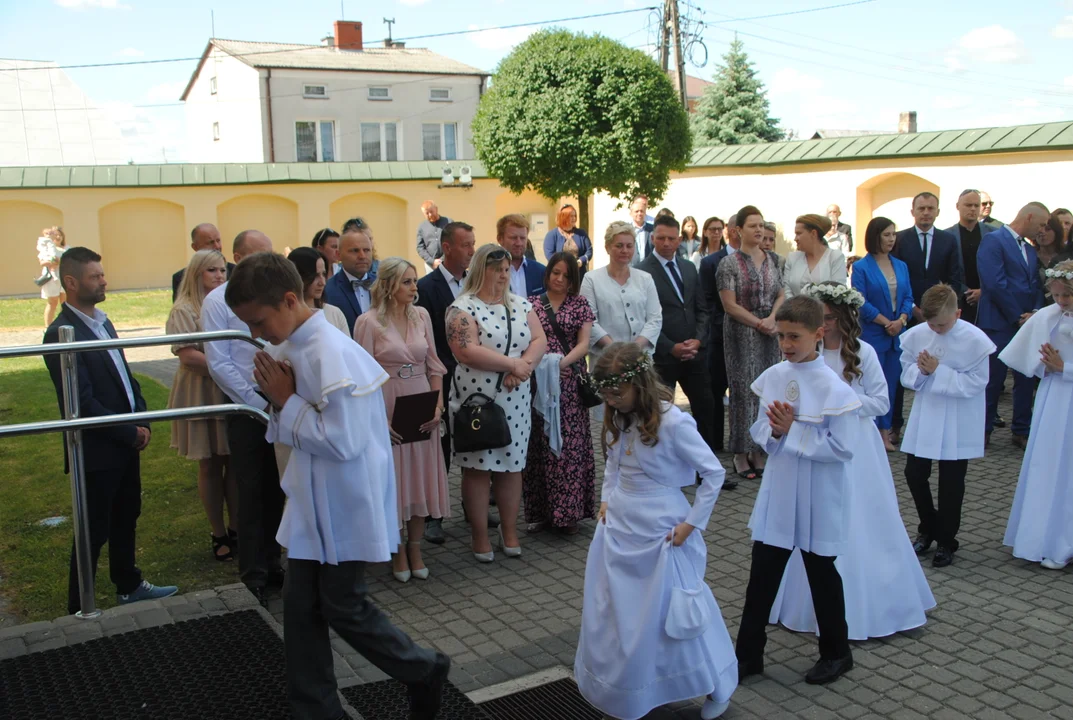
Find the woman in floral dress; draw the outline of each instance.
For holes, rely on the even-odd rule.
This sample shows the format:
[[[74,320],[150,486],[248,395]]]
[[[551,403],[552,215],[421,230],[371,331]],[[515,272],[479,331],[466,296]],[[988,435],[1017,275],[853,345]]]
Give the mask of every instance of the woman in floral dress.
[[[551,450],[541,417],[534,412],[528,450],[528,464],[523,473],[523,490],[526,522],[535,527],[550,526],[568,534],[576,534],[578,521],[595,517],[595,463],[588,411],[580,398],[579,369],[584,369],[584,361],[595,316],[586,298],[578,294],[581,274],[573,254],[560,252],[550,258],[544,278],[545,295],[529,297],[547,339],[547,352],[563,355],[560,365],[560,393],[559,403],[562,446],[558,456]],[[564,348],[552,323],[553,317],[569,345]]]

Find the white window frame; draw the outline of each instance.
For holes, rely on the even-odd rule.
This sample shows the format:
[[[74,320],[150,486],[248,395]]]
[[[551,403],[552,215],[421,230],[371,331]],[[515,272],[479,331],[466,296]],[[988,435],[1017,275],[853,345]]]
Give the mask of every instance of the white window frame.
[[[333,129],[333,144],[334,158],[331,162],[339,162],[341,157],[340,146],[340,138],[341,134],[338,121],[334,118],[318,117],[299,117],[294,120],[293,136],[295,141],[295,162],[315,162],[298,160],[298,148],[297,127],[298,123],[314,123],[315,137],[316,162],[326,162],[323,158],[323,147],[321,123],[332,123]]]
[[[369,86],[367,89],[367,100],[375,102],[383,102],[392,100],[391,86]],[[378,95],[374,96],[373,93],[374,90],[381,90],[386,91],[386,95],[382,96]]]
[[[212,126],[213,138],[214,141],[220,141],[220,122],[213,122]]]
[[[218,91],[218,83],[217,76],[212,76],[209,83],[210,89],[210,95],[216,95]]]
[[[448,162],[462,159],[462,123],[455,121],[445,121],[443,122],[426,122],[422,123],[422,159],[431,162]],[[435,125],[439,126],[439,134],[440,144],[439,153],[440,157],[437,159],[426,160],[424,157],[424,133],[423,129],[425,125]],[[444,126],[453,125],[455,129],[455,156],[452,160],[447,158]]]
[[[328,99],[329,97],[328,89],[326,84],[309,84],[303,83],[303,97],[307,99]],[[322,94],[313,93],[309,92],[311,88],[320,88],[324,90]]]
[[[453,96],[452,89],[448,87],[433,87],[429,89],[429,102],[444,102],[448,103],[453,102]],[[446,92],[446,98],[438,98],[433,96],[433,93],[439,91]]]
[[[381,162],[397,162],[403,160],[403,124],[401,119],[391,118],[361,118],[358,123],[358,153],[360,157],[360,162],[378,162],[374,160],[365,160],[364,155],[364,148],[362,136],[362,124],[377,124],[380,129],[380,152]],[[386,130],[385,124],[394,124],[396,128],[396,160],[387,160]]]

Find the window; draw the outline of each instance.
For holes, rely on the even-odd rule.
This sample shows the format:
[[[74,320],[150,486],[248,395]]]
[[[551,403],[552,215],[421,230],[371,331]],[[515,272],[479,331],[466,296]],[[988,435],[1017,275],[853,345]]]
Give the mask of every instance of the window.
[[[218,122],[214,122],[212,127],[213,133],[213,137],[214,141],[220,141],[220,128]]]
[[[451,102],[451,90],[448,88],[430,88],[430,101],[435,102]]]
[[[299,121],[295,122],[296,144],[296,162],[335,162],[335,139],[334,135],[335,125],[334,121],[326,120],[318,121]]]
[[[327,99],[327,90],[325,85],[303,85],[303,95],[305,98],[320,99]]]
[[[422,124],[422,139],[423,157],[424,161],[437,160],[458,160],[457,146],[458,142],[456,123],[446,123],[442,124]]]
[[[210,94],[217,95],[217,77],[214,76],[210,78]]]
[[[361,142],[361,162],[394,161],[398,160],[398,131],[396,122],[364,122],[360,124]]]
[[[386,87],[368,87],[368,99],[373,100],[384,101],[391,100],[390,88]]]

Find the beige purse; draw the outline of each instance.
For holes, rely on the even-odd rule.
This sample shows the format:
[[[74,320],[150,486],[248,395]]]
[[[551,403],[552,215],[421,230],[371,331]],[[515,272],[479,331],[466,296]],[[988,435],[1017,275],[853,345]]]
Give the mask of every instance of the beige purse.
[[[563,252],[571,254],[575,256],[579,255],[579,249],[577,244],[574,240],[572,234],[567,235],[564,233],[566,239],[563,246]]]

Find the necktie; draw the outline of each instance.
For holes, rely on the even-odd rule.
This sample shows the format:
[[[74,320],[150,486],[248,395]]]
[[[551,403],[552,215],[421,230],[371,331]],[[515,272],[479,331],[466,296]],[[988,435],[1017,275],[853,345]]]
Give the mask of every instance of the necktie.
[[[368,275],[364,279],[360,280],[352,280],[351,283],[354,290],[361,288],[367,290],[371,287],[376,278]]]
[[[927,268],[928,260],[928,246],[929,232],[922,232],[921,235],[922,242],[922,246],[925,262],[925,268]]]
[[[678,289],[680,297],[684,302],[684,287],[675,262],[673,261],[667,261],[666,265]]]

